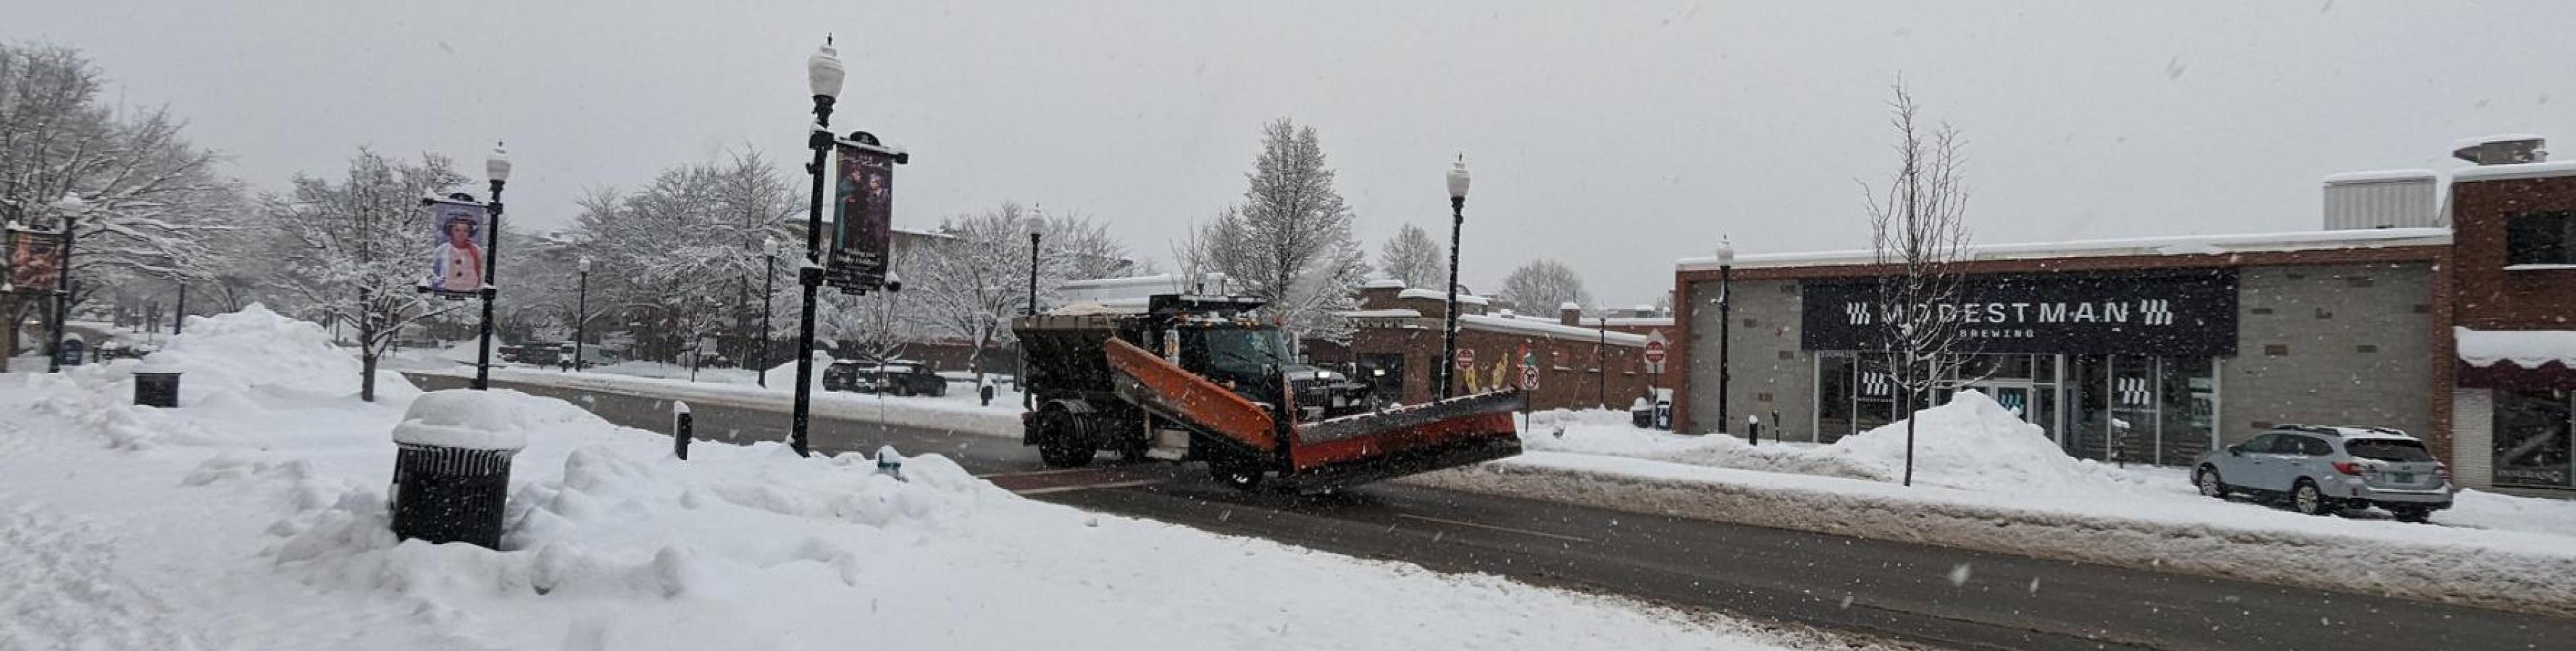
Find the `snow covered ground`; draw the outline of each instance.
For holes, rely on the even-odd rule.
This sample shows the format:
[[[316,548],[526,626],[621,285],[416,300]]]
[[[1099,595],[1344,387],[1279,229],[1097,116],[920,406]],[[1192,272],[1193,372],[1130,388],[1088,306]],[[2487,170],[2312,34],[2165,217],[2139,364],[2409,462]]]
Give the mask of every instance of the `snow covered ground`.
[[[1900,486],[1905,437],[1901,422],[1826,445],[1773,443],[1754,446],[1732,437],[1695,437],[1634,428],[1620,412],[1544,412],[1531,416],[1521,438],[1529,452],[1517,458],[1411,479],[1418,483],[1608,507],[2122,565],[2576,615],[2576,587],[2554,577],[2576,576],[2576,503],[2467,490],[2430,525],[2398,523],[2380,514],[2320,518],[2258,504],[2199,497],[2182,469],[2113,466],[2067,457],[2035,427],[2019,421],[1981,394],[1966,392],[1958,401],[1920,413],[1915,487]]]
[[[267,649],[1150,648],[1649,648],[1744,649],[1839,645],[1832,640],[1790,639],[1730,620],[1474,575],[1451,575],[1029,501],[990,486],[937,455],[904,459],[899,479],[859,454],[802,460],[774,445],[698,445],[687,462],[669,459],[665,437],[610,425],[566,403],[500,390],[458,397],[485,411],[481,426],[528,440],[516,459],[503,550],[397,541],[388,533],[385,495],[394,449],[388,434],[423,393],[387,371],[377,404],[356,401],[357,362],[326,344],[320,328],[256,310],[198,321],[147,363],[186,372],[180,409],[133,407],[130,359],[61,375],[0,375],[0,614],[0,649]]]

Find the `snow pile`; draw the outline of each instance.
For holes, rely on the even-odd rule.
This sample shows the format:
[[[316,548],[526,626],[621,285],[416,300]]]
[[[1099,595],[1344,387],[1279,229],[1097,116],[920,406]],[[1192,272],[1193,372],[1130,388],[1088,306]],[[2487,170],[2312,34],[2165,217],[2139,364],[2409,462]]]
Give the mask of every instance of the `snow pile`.
[[[557,426],[593,420],[592,416],[565,403],[551,400],[537,401],[522,399],[524,394],[509,390],[487,391],[456,389],[424,393],[412,402],[401,423],[392,431],[391,440],[402,444],[488,450],[517,450],[525,448],[530,432],[540,433]]]
[[[2071,458],[2049,438],[2043,428],[2025,422],[1980,391],[1959,391],[1949,403],[1917,412],[1914,416],[1914,476],[1918,483],[1981,491],[2061,491],[2088,488],[2140,487],[2145,483],[2140,477],[2091,460]],[[1858,462],[1877,468],[1881,477],[1902,477],[1906,456],[1908,422],[1900,421],[1839,440],[1827,448]]]
[[[318,398],[353,395],[360,390],[361,366],[353,351],[334,346],[326,330],[316,324],[287,317],[256,303],[237,312],[207,317],[191,317],[186,330],[143,360],[152,367],[182,371],[182,405],[225,393],[260,390],[275,396],[299,393]],[[379,372],[378,389],[410,386],[395,374]]]
[[[1575,412],[1560,410],[1532,414],[1522,436],[1525,449],[1636,458],[1700,466],[1892,482],[1904,478],[1907,421],[1900,421],[1823,445],[1788,442],[1753,444],[1731,436],[1690,436],[1633,427],[1627,413],[1592,410]],[[1914,457],[1916,484],[1983,491],[2038,491],[2123,492],[2150,488],[2148,478],[2089,460],[2070,458],[2039,427],[2024,422],[1979,391],[1961,391],[1950,403],[1917,412]]]
[[[667,436],[611,425],[567,403],[511,391],[402,393],[372,404],[318,390],[339,388],[301,355],[318,355],[296,331],[251,312],[207,338],[268,333],[292,345],[240,344],[240,353],[282,357],[268,362],[223,357],[221,348],[183,348],[173,364],[232,364],[215,394],[171,410],[129,407],[131,383],[105,370],[0,379],[0,528],[0,585],[14,586],[0,648],[558,648],[585,649],[838,648],[1136,648],[1139,612],[1155,623],[1147,648],[1256,648],[1291,639],[1314,648],[1773,648],[1755,626],[1479,575],[1451,575],[1031,501],[991,486],[936,454],[901,459],[899,478],[865,455],[801,458],[774,444],[696,446],[686,462],[672,457]],[[501,550],[396,540],[390,532],[386,488],[396,447],[387,434],[408,422],[525,439],[514,459]],[[165,445],[112,450],[97,443],[118,428],[152,430]],[[297,391],[288,401],[260,391]]]

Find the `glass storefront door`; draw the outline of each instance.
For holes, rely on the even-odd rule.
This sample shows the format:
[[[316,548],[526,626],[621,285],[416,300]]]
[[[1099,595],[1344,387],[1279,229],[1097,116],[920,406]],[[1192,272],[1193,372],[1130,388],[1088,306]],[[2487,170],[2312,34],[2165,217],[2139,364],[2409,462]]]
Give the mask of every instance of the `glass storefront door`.
[[[2576,400],[2576,392],[2562,390],[2495,390],[2492,421],[2493,451],[2493,483],[2500,486],[2562,488],[2576,488],[2576,439]]]

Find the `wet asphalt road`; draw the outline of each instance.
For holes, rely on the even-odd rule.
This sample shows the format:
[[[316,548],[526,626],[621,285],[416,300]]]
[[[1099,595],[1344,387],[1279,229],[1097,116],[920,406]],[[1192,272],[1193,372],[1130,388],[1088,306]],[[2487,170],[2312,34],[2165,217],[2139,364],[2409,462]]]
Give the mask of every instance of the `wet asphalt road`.
[[[1120,465],[1105,455],[1096,469],[1048,472],[1018,439],[816,417],[812,422],[811,445],[821,452],[868,450],[888,443],[907,453],[937,452],[1034,499],[1443,570],[1489,572],[1535,583],[1617,594],[1742,616],[1953,648],[1980,649],[2576,649],[2576,620],[1794,531],[1680,519],[1382,483],[1320,496],[1240,493],[1212,484],[1195,465]],[[570,400],[618,424],[668,432],[668,400],[498,381],[494,385]],[[786,439],[785,412],[691,403],[702,439],[736,442]],[[424,388],[462,388],[461,378],[414,376]]]

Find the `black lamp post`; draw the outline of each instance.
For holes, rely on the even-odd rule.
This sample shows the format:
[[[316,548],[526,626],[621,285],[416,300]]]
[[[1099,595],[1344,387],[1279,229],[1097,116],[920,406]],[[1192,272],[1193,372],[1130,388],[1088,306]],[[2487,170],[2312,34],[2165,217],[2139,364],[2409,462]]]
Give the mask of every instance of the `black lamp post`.
[[[828,130],[829,120],[838,93],[842,88],[845,70],[827,36],[827,43],[808,59],[808,70],[815,120],[809,133],[809,146],[814,152],[808,167],[812,180],[807,236],[806,263],[798,271],[802,295],[796,384],[793,394],[790,446],[799,456],[809,456],[808,435],[815,330],[817,293],[824,280],[821,252],[821,220],[827,164],[835,139]]]
[[[583,350],[587,347],[586,326],[590,317],[586,308],[587,277],[592,267],[592,259],[583,255],[577,261],[577,293],[575,351],[572,367],[576,371],[585,370]]]
[[[1457,283],[1461,231],[1463,227],[1463,209],[1470,183],[1470,176],[1464,165],[1462,153],[1447,175],[1446,182],[1453,211],[1452,249],[1450,255],[1444,330],[1443,358],[1435,366],[1439,371],[1438,400],[1451,397],[1456,369],[1458,317]]]
[[[487,176],[489,180],[490,200],[487,205],[489,215],[485,230],[486,240],[483,261],[483,286],[478,290],[483,301],[479,331],[480,337],[476,375],[472,388],[476,390],[488,390],[495,307],[497,262],[499,256],[498,237],[504,207],[501,198],[504,187],[511,170],[511,163],[503,149],[497,145],[486,161]]]
[[[76,232],[76,218],[88,209],[87,204],[77,196],[67,194],[54,205],[63,215],[63,225],[58,245],[58,258],[56,275],[57,285],[54,295],[53,325],[48,366],[48,373],[60,373],[62,364],[64,339],[72,288],[70,281],[72,274],[72,254]]]
[[[771,330],[775,275],[774,268],[780,245],[774,237],[764,236],[763,243],[764,270],[764,285],[761,333],[759,342],[752,351],[755,366],[758,370],[758,385],[766,388],[766,372],[769,366],[766,355],[771,346]]]
[[[1029,233],[1031,267],[1028,278],[1026,314],[1032,316],[1038,314],[1037,287],[1042,229],[1032,227]],[[1024,411],[1033,409],[1033,393],[1028,385],[1028,352],[1025,346],[1025,342],[1021,342],[1016,380],[1020,391],[1023,395],[1023,405]]]
[[[173,324],[171,333],[174,338],[181,334],[185,313],[185,303],[187,295],[187,284],[183,281],[178,284],[177,306],[173,313]]]
[[[1729,356],[1731,351],[1731,267],[1734,260],[1734,252],[1729,241],[1723,237],[1715,254],[1719,266],[1720,285],[1717,300],[1720,316],[1720,333],[1718,351],[1718,394],[1716,420],[1719,431],[1724,432],[1728,423],[1728,404],[1730,396],[1731,369]]]

